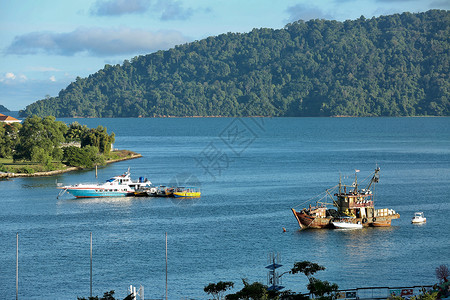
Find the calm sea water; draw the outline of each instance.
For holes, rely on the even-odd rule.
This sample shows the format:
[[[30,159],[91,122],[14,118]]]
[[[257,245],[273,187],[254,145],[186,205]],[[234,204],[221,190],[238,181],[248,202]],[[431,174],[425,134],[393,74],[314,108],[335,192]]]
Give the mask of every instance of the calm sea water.
[[[16,233],[19,233],[19,299],[72,299],[89,296],[89,251],[90,231],[93,235],[93,295],[102,295],[104,291],[115,290],[118,298],[124,298],[129,284],[145,286],[145,298],[162,298],[165,294],[165,231],[168,235],[168,279],[169,299],[207,299],[203,289],[210,282],[235,281],[235,292],[242,288],[242,278],[267,284],[267,255],[278,252],[282,259],[280,273],[289,270],[296,261],[308,260],[325,266],[327,270],[316,274],[321,279],[337,283],[341,289],[369,286],[404,286],[436,283],[434,269],[441,264],[449,264],[450,242],[450,118],[280,118],[274,119],[192,118],[172,119],[75,119],[93,128],[101,124],[116,134],[115,148],[132,150],[143,154],[142,158],[112,164],[98,169],[98,181],[93,170],[69,173],[54,177],[22,178],[0,181],[0,295],[5,299],[13,299],[15,295]],[[395,209],[402,217],[389,228],[370,228],[354,231],[322,230],[299,231],[298,225],[290,210],[337,183],[340,174],[353,176],[355,168],[361,170],[359,180],[368,176],[378,164],[381,168],[381,179],[376,189],[376,207]],[[129,166],[134,178],[145,175],[156,184],[202,185],[202,198],[194,200],[178,200],[159,198],[120,198],[76,200],[69,195],[57,199],[56,183],[70,184],[101,181],[125,171]],[[284,287],[299,292],[306,292],[306,276],[285,274],[282,278]],[[415,211],[423,211],[428,220],[426,225],[414,226],[409,222]],[[69,124],[73,119],[62,119]]]

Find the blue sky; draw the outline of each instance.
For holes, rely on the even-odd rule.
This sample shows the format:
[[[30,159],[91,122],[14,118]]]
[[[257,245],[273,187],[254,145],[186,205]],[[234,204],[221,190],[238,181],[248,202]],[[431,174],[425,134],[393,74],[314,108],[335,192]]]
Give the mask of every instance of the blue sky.
[[[105,64],[121,64],[124,60],[162,50],[168,49],[176,45],[230,32],[248,32],[255,28],[282,28],[288,23],[301,19],[306,21],[312,19],[354,20],[362,15],[368,18],[405,12],[424,12],[430,9],[450,9],[450,0],[268,0],[70,0],[0,0],[0,104],[11,110],[22,110],[28,105],[47,96],[55,96],[78,76],[85,77],[103,68]]]

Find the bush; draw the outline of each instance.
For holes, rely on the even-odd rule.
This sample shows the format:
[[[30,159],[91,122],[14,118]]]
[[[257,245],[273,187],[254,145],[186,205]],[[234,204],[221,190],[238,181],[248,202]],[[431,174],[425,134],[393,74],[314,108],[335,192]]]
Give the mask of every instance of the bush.
[[[64,153],[63,158],[67,165],[71,166],[87,168],[91,168],[95,165],[104,165],[105,161],[103,156],[99,154],[98,148],[93,146],[87,146],[83,148],[79,148],[74,146],[71,146],[63,148]]]
[[[48,166],[51,164],[52,158],[49,154],[50,153],[46,152],[43,148],[35,147],[33,147],[31,153],[31,159],[32,161],[41,163],[46,166]]]
[[[52,156],[54,161],[61,161],[63,158],[64,153],[62,149],[58,147],[55,147],[52,152],[52,153],[51,157]]]
[[[16,171],[16,173],[19,173],[32,174],[36,172],[35,169],[28,166],[23,166],[25,167],[18,168]]]

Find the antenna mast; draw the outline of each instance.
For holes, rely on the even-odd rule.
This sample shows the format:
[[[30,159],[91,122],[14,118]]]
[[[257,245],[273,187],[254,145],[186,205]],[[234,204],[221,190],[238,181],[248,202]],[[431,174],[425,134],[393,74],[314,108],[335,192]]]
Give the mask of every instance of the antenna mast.
[[[270,285],[268,289],[269,291],[274,290],[274,291],[278,291],[284,288],[283,286],[279,285],[281,280],[280,281],[281,276],[276,271],[277,268],[282,267],[281,263],[280,265],[281,259],[279,253],[275,254],[276,253],[269,253],[268,259],[268,263],[271,263],[265,268],[269,269],[268,276],[268,285]]]

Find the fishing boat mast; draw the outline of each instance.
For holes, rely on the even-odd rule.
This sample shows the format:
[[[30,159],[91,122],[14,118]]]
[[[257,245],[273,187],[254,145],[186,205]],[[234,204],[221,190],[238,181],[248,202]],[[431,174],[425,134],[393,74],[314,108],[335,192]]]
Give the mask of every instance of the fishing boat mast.
[[[339,173],[339,194],[341,194],[341,189],[342,185],[341,178],[341,173]]]
[[[355,179],[354,186],[355,186],[354,190],[354,194],[357,194],[358,192],[358,188],[357,177],[357,173],[361,170],[356,169],[355,172]]]
[[[371,189],[370,188],[373,183],[378,183],[379,181],[379,177],[380,167],[377,166],[375,170],[374,174],[367,188],[367,189]]]

